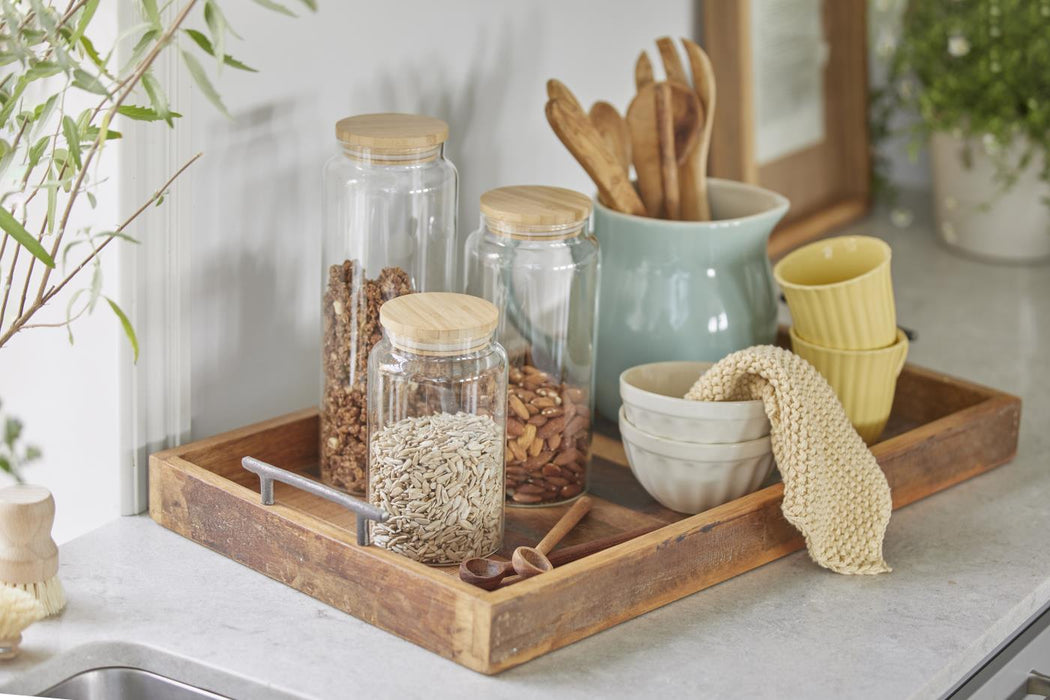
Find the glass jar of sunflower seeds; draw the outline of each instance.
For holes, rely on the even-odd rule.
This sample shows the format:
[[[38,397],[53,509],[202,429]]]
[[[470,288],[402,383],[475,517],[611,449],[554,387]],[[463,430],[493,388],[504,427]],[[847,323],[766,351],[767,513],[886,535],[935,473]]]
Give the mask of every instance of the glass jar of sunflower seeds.
[[[494,302],[500,314],[497,336],[510,358],[507,424],[507,498],[511,505],[547,506],[573,500],[586,490],[591,443],[597,299],[600,262],[597,239],[587,230],[592,201],[581,193],[555,187],[521,186],[494,189],[481,196],[481,227],[468,238],[466,249],[465,290]]]
[[[323,482],[353,493],[364,493],[367,462],[367,364],[369,353],[380,338],[379,308],[385,301],[411,292],[454,291],[458,283],[456,268],[458,249],[456,241],[457,172],[453,164],[443,156],[449,126],[440,119],[410,114],[370,114],[346,118],[335,124],[340,150],[325,164],[323,193],[322,346],[323,383],[320,416],[320,471]]]
[[[503,348],[493,339],[499,313],[490,302],[471,296],[447,293],[418,293],[387,301],[379,311],[384,336],[370,354],[368,397],[369,445],[368,501],[390,514],[385,522],[371,524],[374,544],[430,565],[457,564],[466,559],[490,555],[502,547],[504,519],[504,457],[507,396],[507,359]]]

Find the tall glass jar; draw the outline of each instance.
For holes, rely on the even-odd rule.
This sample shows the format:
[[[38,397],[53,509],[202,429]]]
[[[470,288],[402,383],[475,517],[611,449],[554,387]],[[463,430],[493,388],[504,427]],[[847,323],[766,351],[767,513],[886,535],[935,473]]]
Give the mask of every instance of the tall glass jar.
[[[473,557],[487,556],[502,548],[504,519],[504,458],[506,407],[507,356],[494,337],[498,312],[490,302],[463,294],[425,293],[401,297],[385,303],[379,312],[384,336],[370,354],[368,404],[369,450],[368,500],[391,515],[386,522],[372,524],[373,543],[430,565],[456,564]]]
[[[598,244],[587,228],[592,204],[587,196],[567,189],[537,186],[495,188],[481,196],[481,227],[469,237],[466,248],[465,291],[490,300],[499,308],[498,338],[510,356],[507,431],[507,498],[513,505],[552,505],[574,499],[586,490],[591,443],[597,300],[600,260]]]
[[[454,291],[457,286],[456,262],[459,254],[456,244],[457,176],[455,166],[442,155],[449,128],[441,119],[405,114],[375,114],[349,117],[335,124],[340,150],[325,164],[323,189],[322,352],[323,380],[320,417],[320,469],[323,482],[354,493],[364,493],[367,458],[367,364],[369,353],[380,338],[379,311],[382,302],[413,291]]]

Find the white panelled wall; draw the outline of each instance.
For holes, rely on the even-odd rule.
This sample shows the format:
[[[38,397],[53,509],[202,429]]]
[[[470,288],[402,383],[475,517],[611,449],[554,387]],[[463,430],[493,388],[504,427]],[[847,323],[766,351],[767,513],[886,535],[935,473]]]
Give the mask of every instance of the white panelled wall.
[[[189,105],[179,105],[193,134],[193,147],[207,154],[192,176],[192,433],[199,437],[316,403],[319,391],[320,183],[322,163],[335,147],[334,122],[355,113],[394,111],[416,112],[441,117],[450,123],[449,155],[460,170],[460,238],[477,226],[479,194],[492,187],[513,184],[553,184],[591,192],[589,181],[551,132],[543,113],[546,79],[556,76],[568,84],[584,104],[607,98],[622,109],[633,92],[633,63],[640,49],[652,47],[654,37],[694,35],[694,3],[683,0],[657,3],[536,0],[517,4],[476,0],[379,2],[319,0],[320,11],[293,19],[271,14],[249,3],[228,3],[227,18],[245,39],[228,47],[231,54],[262,71],[256,75],[224,71],[221,93],[237,121],[227,122],[196,93]]]

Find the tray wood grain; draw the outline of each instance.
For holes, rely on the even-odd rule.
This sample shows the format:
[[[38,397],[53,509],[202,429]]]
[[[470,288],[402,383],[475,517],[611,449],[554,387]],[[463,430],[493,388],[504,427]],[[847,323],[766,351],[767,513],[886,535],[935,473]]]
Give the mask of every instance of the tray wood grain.
[[[357,546],[353,517],[341,507],[283,484],[275,484],[275,506],[260,505],[257,478],[240,467],[241,457],[248,455],[317,478],[318,417],[312,408],[163,452],[150,458],[150,514],[158,523],[270,577],[476,671],[492,675],[803,548],[803,539],[781,514],[782,485],[776,482],[754,493],[692,517],[664,509],[645,493],[628,469],[622,446],[613,434],[595,437],[590,482],[595,508],[565,540],[567,546],[650,524],[664,524],[660,529],[532,579],[487,592],[458,581],[455,568],[431,568],[378,548]],[[893,413],[884,439],[872,448],[890,483],[896,509],[1009,461],[1016,452],[1021,403],[1019,398],[908,364],[899,379]],[[567,507],[508,508],[504,557],[518,545],[535,543]]]

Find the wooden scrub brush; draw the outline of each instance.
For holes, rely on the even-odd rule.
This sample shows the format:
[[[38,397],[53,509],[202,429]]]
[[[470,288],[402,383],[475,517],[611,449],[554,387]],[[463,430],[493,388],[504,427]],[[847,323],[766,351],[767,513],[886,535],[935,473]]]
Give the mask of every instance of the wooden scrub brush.
[[[18,654],[22,631],[31,624],[45,617],[46,615],[43,605],[27,592],[14,588],[0,586],[0,660],[12,659]]]
[[[54,498],[45,487],[31,485],[17,485],[0,490],[0,585],[24,591],[40,603],[47,615],[55,615],[66,605],[65,595],[58,577],[58,548],[51,536],[55,512]]]

